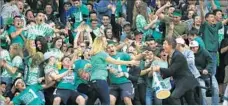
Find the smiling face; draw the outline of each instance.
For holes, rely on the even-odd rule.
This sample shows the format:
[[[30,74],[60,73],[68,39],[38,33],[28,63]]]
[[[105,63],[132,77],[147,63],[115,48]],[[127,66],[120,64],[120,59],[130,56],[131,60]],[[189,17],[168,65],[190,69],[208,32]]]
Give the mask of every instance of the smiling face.
[[[62,64],[64,68],[70,68],[70,63],[71,59],[69,57],[65,57],[62,61]]]
[[[113,32],[112,34],[112,29],[107,29],[106,33],[106,37],[109,39],[111,39],[113,35],[112,36]]]
[[[61,48],[63,43],[63,39],[58,39],[55,43],[55,48],[61,49],[59,48]]]

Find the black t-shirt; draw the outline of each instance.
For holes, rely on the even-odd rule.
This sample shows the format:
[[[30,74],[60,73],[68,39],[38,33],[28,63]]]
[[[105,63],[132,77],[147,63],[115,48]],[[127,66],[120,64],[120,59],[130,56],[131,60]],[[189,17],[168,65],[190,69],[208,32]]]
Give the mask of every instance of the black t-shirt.
[[[228,65],[228,51],[227,51],[219,56],[221,56],[220,60],[221,58],[222,60],[220,61],[223,61],[225,65]],[[228,46],[228,38],[224,38],[221,43],[221,49]]]

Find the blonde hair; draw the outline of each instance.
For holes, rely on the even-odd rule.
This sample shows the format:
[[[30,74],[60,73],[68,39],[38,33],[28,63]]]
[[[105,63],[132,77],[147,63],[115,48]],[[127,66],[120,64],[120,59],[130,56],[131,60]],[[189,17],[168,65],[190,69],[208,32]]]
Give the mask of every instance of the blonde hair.
[[[26,40],[25,45],[25,47],[28,52],[29,56],[31,56],[35,54],[36,53],[36,49],[34,48],[32,48],[32,44],[31,44],[33,40]]]
[[[23,51],[20,45],[16,43],[14,44],[12,44],[10,48],[12,48],[14,51],[12,55],[11,53],[11,57],[14,58],[16,56],[21,56],[19,57],[23,58]]]
[[[44,61],[44,57],[43,53],[39,52],[35,53],[33,56],[32,54],[31,60],[32,58],[31,64],[32,69],[33,68],[38,66],[39,65]]]
[[[92,45],[91,54],[94,55],[100,52],[105,50],[106,46],[107,45],[106,40],[104,36],[100,36],[102,37],[96,37]]]

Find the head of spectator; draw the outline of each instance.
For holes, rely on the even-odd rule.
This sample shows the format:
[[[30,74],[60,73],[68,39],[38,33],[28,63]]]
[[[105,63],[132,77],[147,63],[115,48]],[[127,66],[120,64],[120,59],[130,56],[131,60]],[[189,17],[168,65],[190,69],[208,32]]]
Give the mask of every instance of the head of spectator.
[[[137,30],[134,31],[135,39],[136,42],[141,42],[143,37],[143,33]]]
[[[168,58],[168,54],[163,50],[165,49],[160,49],[160,52],[158,57],[159,57],[163,60],[167,60]]]
[[[63,43],[63,39],[60,37],[55,37],[53,40],[53,42],[51,46],[51,48],[55,48],[60,49],[62,47]]]
[[[47,52],[48,47],[47,42],[47,41],[44,37],[40,36],[41,37],[36,37],[35,42],[36,47],[36,51],[42,52],[43,53]]]
[[[176,9],[173,13],[173,20],[174,24],[179,24],[181,20],[182,15],[181,11]]]
[[[175,38],[171,37],[169,37],[165,38],[165,41],[163,43],[163,47],[164,51],[170,55],[173,54],[171,53],[175,50],[177,43],[176,45],[176,41]]]
[[[16,90],[23,91],[25,88],[26,90],[26,85],[22,78],[20,77],[19,77],[14,80],[13,85]]]
[[[103,33],[101,36],[95,38],[95,39],[92,45],[91,54],[94,55],[102,51],[105,51],[106,48],[108,43],[107,44],[106,36],[105,38]]]
[[[114,44],[108,44],[107,49],[106,49],[109,54],[109,55],[114,56],[112,55],[116,55],[117,51],[116,52],[116,48]]]
[[[64,10],[67,11],[71,8],[71,3],[70,2],[66,2],[65,4],[64,2]]]
[[[92,19],[91,22],[91,27],[93,30],[97,29],[98,25],[98,20],[96,19]]]
[[[17,28],[22,28],[23,27],[23,23],[21,17],[19,16],[15,16],[14,19],[14,26]]]
[[[176,48],[177,50],[182,51],[182,50],[185,46],[185,40],[183,38],[179,37],[180,38],[176,38],[176,44],[177,42]]]
[[[86,71],[82,69],[79,69],[78,73],[78,77],[79,75],[81,79],[82,78],[84,80],[89,80],[90,79],[90,75],[89,72]]]
[[[152,40],[147,42],[147,45],[150,50],[154,51],[156,48],[158,44],[153,38]]]
[[[104,15],[102,18],[102,24],[106,27],[110,24],[110,20],[111,21],[109,16],[108,15]]]
[[[21,14],[23,14],[24,8],[24,3],[22,1],[18,1],[17,4],[17,6]]]
[[[57,58],[58,58],[56,54],[57,53],[51,52],[48,52],[44,53],[44,58],[45,62],[49,65],[53,65],[57,62]]]
[[[62,67],[66,69],[68,69],[72,68],[71,65],[71,58],[67,56],[64,56],[61,61],[62,63]]]
[[[223,18],[223,14],[222,10],[218,9],[214,9],[216,10],[213,10],[213,13],[215,16],[216,21],[220,22],[220,20],[221,22]]]
[[[45,14],[41,11],[39,11],[36,16],[35,21],[36,19],[36,24],[41,24],[45,22]]]
[[[53,14],[53,8],[51,4],[46,4],[45,9],[45,11],[46,15],[50,15]]]
[[[90,51],[89,53],[90,49],[86,49],[83,53],[83,59],[86,60],[90,60],[91,56]]]
[[[192,41],[197,37],[198,31],[196,28],[193,28],[189,31],[188,36],[188,40],[191,41]]]
[[[12,4],[16,4],[16,1],[14,0],[5,0],[6,2]]]
[[[71,4],[76,7],[79,7],[82,3],[82,1],[80,0],[71,0]]]
[[[123,30],[125,33],[125,34],[130,36],[131,34],[131,26],[130,22],[124,22],[122,26],[123,26]]]
[[[193,19],[195,13],[194,10],[188,10],[187,17],[189,19]]]
[[[88,2],[87,7],[89,10],[89,12],[92,12],[93,10],[93,4],[89,3]]]
[[[5,93],[6,89],[6,83],[5,82],[1,82],[0,87],[0,95],[4,93]]]
[[[192,19],[194,19],[194,26],[201,26],[202,21],[200,16],[196,16]]]
[[[29,55],[30,56],[34,55],[36,52],[36,48],[35,41],[33,40],[26,40],[25,47],[25,48],[27,51]]]
[[[23,58],[23,51],[20,45],[16,43],[15,44],[11,44],[10,47],[9,51],[11,58],[14,58],[16,56],[21,56],[19,57]]]
[[[105,35],[107,39],[112,39],[113,37],[113,35],[112,28],[106,28],[104,31]]]
[[[206,21],[210,24],[215,24],[216,23],[215,16],[213,13],[210,12],[206,14],[205,17]]]
[[[28,22],[29,21],[35,21],[35,19],[33,11],[29,9],[29,11],[28,9],[25,13],[25,16]]]
[[[195,53],[197,53],[199,50],[199,45],[197,41],[191,41],[189,45],[190,49]]]
[[[89,17],[91,20],[96,19],[97,19],[97,13],[93,11],[91,13],[90,11]]]

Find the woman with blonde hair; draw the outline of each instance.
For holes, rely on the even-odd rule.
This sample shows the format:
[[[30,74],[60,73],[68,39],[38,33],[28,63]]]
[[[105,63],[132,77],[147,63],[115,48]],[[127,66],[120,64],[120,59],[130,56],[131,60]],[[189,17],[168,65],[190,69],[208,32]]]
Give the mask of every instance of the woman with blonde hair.
[[[42,73],[40,67],[39,69],[40,64],[44,61],[44,57],[42,53],[40,52],[38,52],[34,54],[34,56],[33,54],[29,60],[28,64],[28,68],[25,74],[25,81],[26,85],[33,85],[41,82],[44,78],[39,77],[41,76],[40,74]]]
[[[90,77],[92,84],[93,87],[97,93],[97,95],[101,101],[101,104],[104,105],[110,105],[109,91],[109,87],[107,82],[107,78],[108,74],[107,67],[108,63],[119,65],[137,65],[140,63],[137,61],[125,61],[117,60],[109,56],[108,53],[105,52],[107,44],[106,38],[103,36],[102,36],[95,38],[95,39],[92,46],[91,55],[92,53],[91,60],[92,69],[91,74],[91,79]],[[103,34],[104,36],[104,33]]]

